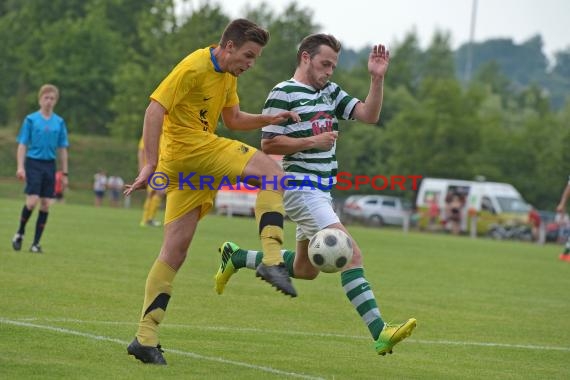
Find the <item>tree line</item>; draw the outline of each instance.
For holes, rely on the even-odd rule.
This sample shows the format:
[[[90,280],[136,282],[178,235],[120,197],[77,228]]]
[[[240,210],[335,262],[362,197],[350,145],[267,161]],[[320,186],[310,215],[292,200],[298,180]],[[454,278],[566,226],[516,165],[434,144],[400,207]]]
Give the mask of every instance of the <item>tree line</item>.
[[[404,39],[392,45],[390,69],[385,82],[385,99],[380,122],[374,126],[342,121],[337,154],[342,170],[364,175],[416,175],[468,179],[478,176],[515,185],[531,203],[540,208],[553,208],[569,174],[570,118],[570,48],[556,54],[556,62],[549,72],[539,35],[518,47],[503,41],[490,41],[474,46],[473,74],[467,80],[462,74],[468,45],[453,52],[450,33],[436,30],[427,49],[419,47],[419,39],[412,30]],[[26,0],[7,0],[0,3],[0,34],[4,48],[0,50],[0,76],[2,80],[0,103],[0,125],[17,129],[24,115],[37,107],[37,89],[42,83],[50,82],[60,86],[61,99],[56,111],[66,118],[70,133],[103,135],[122,140],[134,140],[140,137],[144,112],[151,92],[179,60],[195,49],[217,43],[222,30],[230,20],[218,4],[205,2],[185,15],[176,15],[174,0]],[[253,69],[239,79],[240,108],[250,112],[259,112],[270,89],[277,83],[292,76],[295,66],[296,49],[302,37],[320,30],[310,11],[292,2],[278,15],[266,4],[248,8],[244,16],[271,30],[271,40]],[[344,53],[333,79],[352,95],[365,99],[369,85],[365,55],[346,49],[353,62],[344,65]],[[259,132],[234,133],[221,126],[217,130],[223,135],[238,138],[259,147]],[[360,192],[373,192],[373,188],[362,188]],[[521,49],[528,54],[521,60]]]

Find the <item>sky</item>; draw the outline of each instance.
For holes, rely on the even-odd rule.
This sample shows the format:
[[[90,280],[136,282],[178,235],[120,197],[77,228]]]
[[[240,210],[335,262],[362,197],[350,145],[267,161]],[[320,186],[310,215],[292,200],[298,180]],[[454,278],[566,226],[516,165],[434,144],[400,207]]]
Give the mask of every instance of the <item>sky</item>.
[[[570,0],[372,0],[295,0],[299,7],[313,9],[313,21],[321,26],[321,31],[335,35],[346,47],[357,49],[376,43],[381,43],[389,46],[402,41],[408,32],[415,30],[419,38],[421,47],[426,49],[436,30],[450,31],[453,50],[469,40],[473,5],[476,2],[474,41],[480,42],[493,38],[511,38],[518,45],[538,33],[542,36],[544,44],[543,51],[549,58],[553,58],[553,53],[570,47]],[[228,16],[235,18],[244,16],[244,6],[249,5],[256,8],[264,0],[217,0]],[[265,0],[277,14],[281,14],[291,0]],[[204,0],[187,0],[189,6],[196,6]]]

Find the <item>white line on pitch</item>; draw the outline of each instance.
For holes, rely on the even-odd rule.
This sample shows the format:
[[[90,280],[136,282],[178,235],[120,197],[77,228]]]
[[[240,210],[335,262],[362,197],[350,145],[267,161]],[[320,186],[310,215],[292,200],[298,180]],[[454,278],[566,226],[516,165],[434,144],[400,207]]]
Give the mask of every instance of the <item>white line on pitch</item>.
[[[190,352],[173,349],[165,349],[165,352],[177,354],[200,360],[212,361],[256,370],[284,376],[313,380],[325,380],[322,378],[298,373],[279,370],[271,367],[263,366],[259,366],[243,362],[225,359],[220,357],[216,357],[206,356]],[[28,322],[0,318],[0,323],[8,324],[23,327],[33,328],[71,335],[102,341],[117,343],[126,346],[129,342],[118,339],[100,335],[91,334],[59,327],[36,324]]]
[[[288,335],[305,336],[328,337],[351,339],[370,339],[369,337],[339,334],[329,333],[322,333],[295,331],[288,330],[284,331],[280,330],[270,330],[255,328],[243,328],[216,326],[209,326],[178,324],[162,324],[161,328],[178,328],[195,329],[217,331],[228,331],[240,333],[266,333]],[[563,351],[570,352],[570,347],[554,346],[545,346],[521,344],[494,343],[484,342],[469,342],[442,340],[421,340],[409,338],[405,341],[431,345],[446,345],[469,346],[511,348],[537,350]],[[132,325],[138,325],[134,322],[106,321],[73,319],[63,318],[20,318],[19,321],[34,321],[57,322],[84,324]]]

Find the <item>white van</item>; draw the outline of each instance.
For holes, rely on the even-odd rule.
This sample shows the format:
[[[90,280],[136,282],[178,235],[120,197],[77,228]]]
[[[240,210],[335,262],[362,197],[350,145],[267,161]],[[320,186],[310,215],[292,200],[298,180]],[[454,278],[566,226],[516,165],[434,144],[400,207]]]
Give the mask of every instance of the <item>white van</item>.
[[[440,211],[439,222],[445,221],[446,199],[453,193],[459,194],[465,200],[465,205],[461,211],[461,231],[468,231],[468,215],[477,215],[478,219],[477,229],[478,233],[486,233],[491,224],[513,222],[526,222],[530,208],[519,192],[512,185],[505,183],[472,181],[453,179],[431,178],[424,178],[420,185],[416,201],[417,207],[421,214],[420,221],[420,227],[427,225],[430,203],[435,200]]]

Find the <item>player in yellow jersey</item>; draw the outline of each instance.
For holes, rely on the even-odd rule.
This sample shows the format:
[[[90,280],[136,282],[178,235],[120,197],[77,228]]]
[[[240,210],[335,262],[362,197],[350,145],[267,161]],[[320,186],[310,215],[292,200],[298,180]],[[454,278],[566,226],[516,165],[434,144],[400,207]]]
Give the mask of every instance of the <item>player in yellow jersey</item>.
[[[267,125],[280,124],[289,120],[300,121],[298,113],[287,111],[271,115],[249,114],[240,110],[237,92],[237,77],[253,66],[269,39],[269,33],[246,19],[238,19],[231,22],[224,31],[219,44],[196,50],[181,61],[150,96],[150,103],[145,112],[143,135],[146,163],[132,185],[127,185],[126,195],[147,185],[166,188],[166,203],[164,237],[160,253],[147,276],[142,314],[136,336],[126,351],[145,363],[166,364],[159,342],[158,327],[163,318],[171,296],[172,284],[178,270],[184,262],[199,220],[207,214],[213,205],[217,187],[222,181],[234,183],[240,178],[248,178],[248,183],[260,186],[255,208],[258,230],[265,255],[255,274],[287,295],[297,296],[280,253],[283,242],[283,190],[281,185],[284,173],[275,161],[253,147],[234,140],[218,137],[215,133],[220,115],[228,128],[235,130],[255,130]],[[273,185],[265,187],[263,181],[267,177]],[[203,181],[213,180],[207,186]]]
[[[149,226],[153,227],[157,227],[161,225],[160,221],[155,220],[156,213],[160,207],[165,191],[156,189],[151,186],[146,186],[146,196],[143,208],[143,215],[140,224],[141,227],[145,227]],[[144,155],[144,141],[142,137],[139,141],[137,154],[138,166],[138,170],[141,171],[144,166],[146,161]]]

